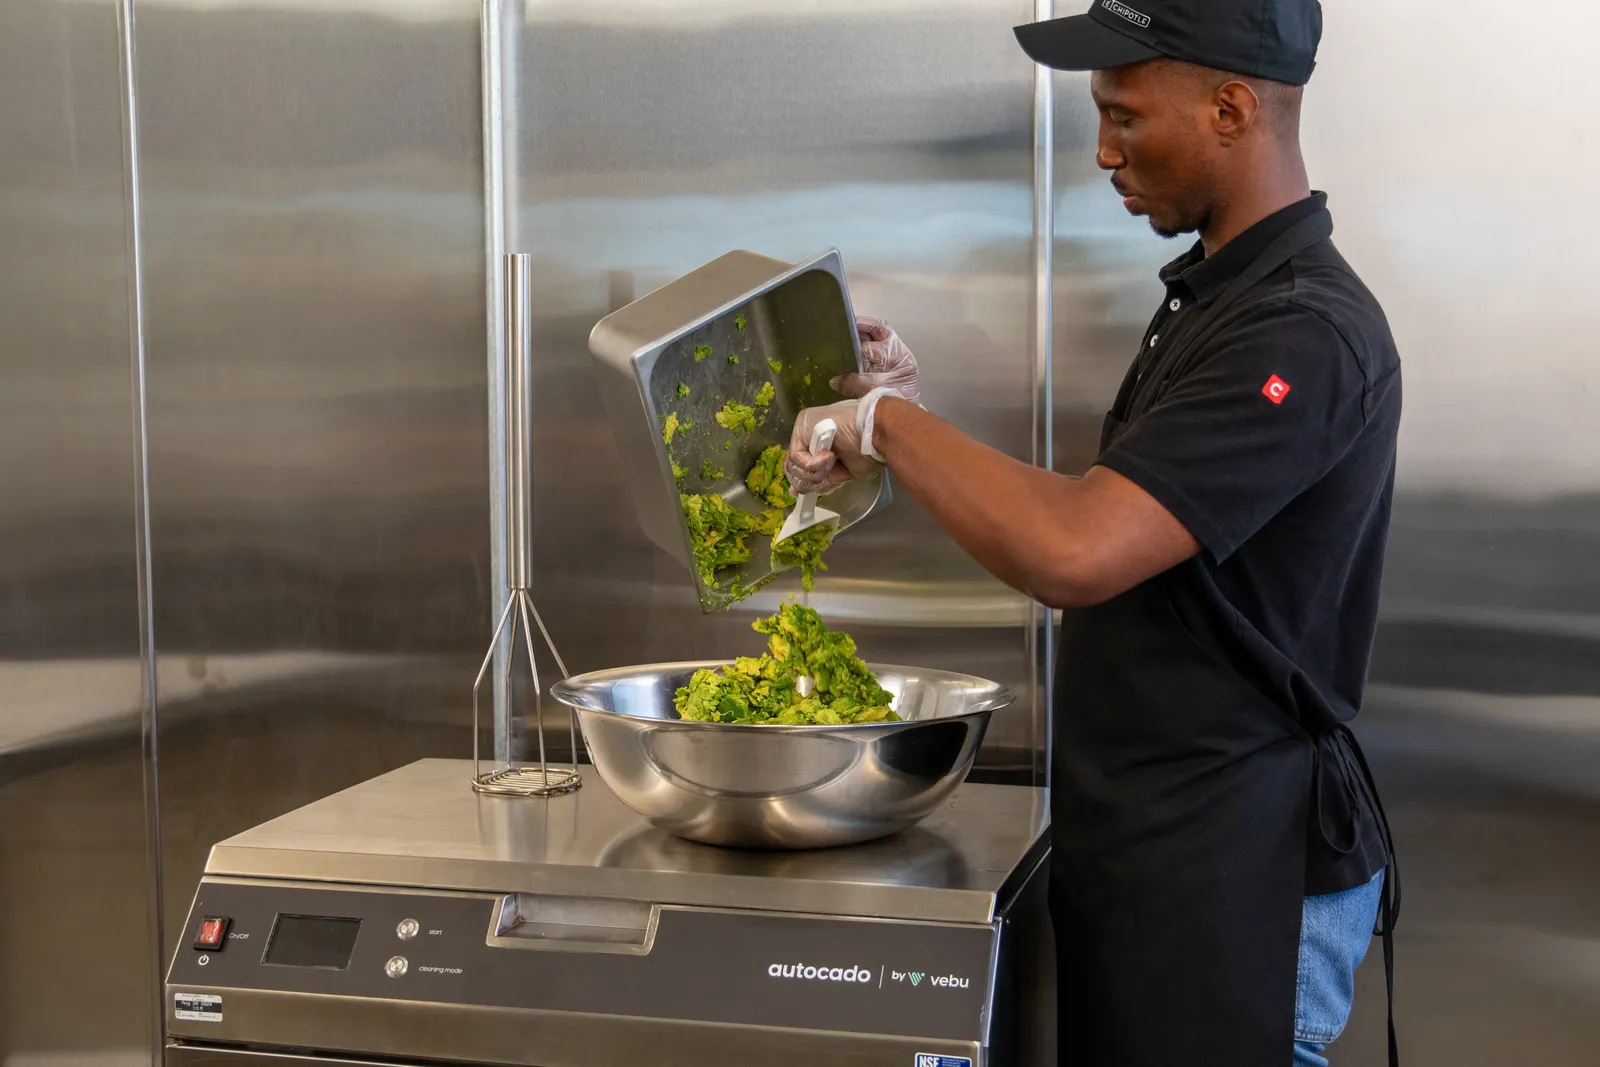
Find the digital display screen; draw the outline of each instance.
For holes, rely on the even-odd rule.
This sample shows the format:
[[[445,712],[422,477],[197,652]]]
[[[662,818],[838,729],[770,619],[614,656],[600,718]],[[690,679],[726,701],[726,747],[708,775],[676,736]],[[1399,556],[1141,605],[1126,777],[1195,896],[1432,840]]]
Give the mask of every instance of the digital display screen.
[[[287,966],[344,969],[348,968],[361,923],[360,919],[279,914],[277,918],[263,959],[263,963]]]

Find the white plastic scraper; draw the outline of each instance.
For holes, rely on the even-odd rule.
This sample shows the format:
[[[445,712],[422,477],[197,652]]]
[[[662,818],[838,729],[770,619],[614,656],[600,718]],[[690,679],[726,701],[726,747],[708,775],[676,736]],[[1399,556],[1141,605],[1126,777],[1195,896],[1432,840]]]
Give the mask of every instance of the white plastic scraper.
[[[830,524],[836,526],[840,523],[841,519],[837,513],[818,507],[816,492],[798,495],[796,506],[786,518],[773,543],[785,540],[804,530],[814,526]],[[837,428],[833,419],[822,419],[813,430],[808,451],[813,454],[831,449]]]

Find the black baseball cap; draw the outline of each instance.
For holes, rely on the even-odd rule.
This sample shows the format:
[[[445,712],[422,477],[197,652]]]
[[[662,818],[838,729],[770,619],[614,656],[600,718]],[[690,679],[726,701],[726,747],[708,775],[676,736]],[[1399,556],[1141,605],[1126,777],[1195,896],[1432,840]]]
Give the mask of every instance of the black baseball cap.
[[[1323,27],[1319,0],[1094,0],[1088,13],[1018,26],[1014,31],[1025,52],[1038,63],[1061,70],[1100,70],[1163,57],[1293,85],[1306,85],[1311,75]]]

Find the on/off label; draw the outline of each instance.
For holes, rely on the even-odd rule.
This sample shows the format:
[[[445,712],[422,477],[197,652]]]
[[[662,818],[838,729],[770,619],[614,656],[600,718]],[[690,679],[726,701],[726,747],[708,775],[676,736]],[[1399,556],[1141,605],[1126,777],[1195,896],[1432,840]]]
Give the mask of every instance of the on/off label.
[[[174,1015],[177,1020],[190,1021],[223,1022],[222,1001],[221,995],[176,992],[174,996]],[[969,1060],[966,1067],[970,1067]]]
[[[970,1058],[962,1057],[953,1057],[936,1054],[917,1053],[915,1059],[914,1067],[973,1067],[973,1062]]]

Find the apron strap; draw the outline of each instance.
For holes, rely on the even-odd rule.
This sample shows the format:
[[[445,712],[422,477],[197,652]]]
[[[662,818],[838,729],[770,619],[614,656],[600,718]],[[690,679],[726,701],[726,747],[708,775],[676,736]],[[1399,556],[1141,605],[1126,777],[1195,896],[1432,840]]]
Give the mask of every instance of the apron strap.
[[[1398,1067],[1399,1057],[1394,1015],[1394,956],[1393,933],[1401,907],[1401,879],[1390,826],[1377,789],[1375,780],[1360,745],[1347,725],[1339,723],[1331,730],[1335,743],[1333,747],[1341,766],[1351,817],[1347,844],[1335,841],[1325,821],[1321,798],[1324,752],[1322,745],[1317,745],[1313,777],[1312,805],[1318,830],[1325,844],[1343,856],[1353,850],[1357,842],[1355,819],[1355,783],[1359,781],[1375,815],[1386,864],[1380,902],[1378,922],[1374,932],[1382,941],[1387,1000],[1388,1059],[1390,1067]]]

